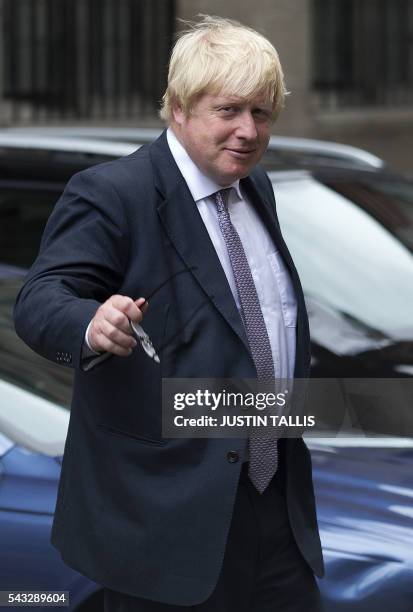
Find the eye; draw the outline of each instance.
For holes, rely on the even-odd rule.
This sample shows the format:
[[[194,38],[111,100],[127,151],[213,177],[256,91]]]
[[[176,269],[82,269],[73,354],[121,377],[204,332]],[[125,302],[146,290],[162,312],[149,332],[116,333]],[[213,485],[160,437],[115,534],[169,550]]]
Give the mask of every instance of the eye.
[[[260,119],[267,120],[269,120],[271,117],[271,113],[268,109],[262,108],[257,108],[252,111],[254,115],[255,116]]]
[[[237,107],[229,105],[227,106],[223,106],[219,108],[219,111],[224,114],[231,114],[236,112],[237,111]]]

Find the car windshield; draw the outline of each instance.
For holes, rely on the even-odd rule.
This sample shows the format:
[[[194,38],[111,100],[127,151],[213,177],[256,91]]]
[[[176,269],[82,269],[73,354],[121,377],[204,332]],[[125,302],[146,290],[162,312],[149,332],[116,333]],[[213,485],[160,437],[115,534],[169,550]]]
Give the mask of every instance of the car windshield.
[[[398,179],[378,180],[329,180],[322,182],[305,173],[288,177],[288,173],[278,176],[275,172],[272,177],[281,227],[301,278],[306,298],[351,318],[359,323],[395,339],[413,337],[412,311],[413,299],[413,189],[411,184]]]

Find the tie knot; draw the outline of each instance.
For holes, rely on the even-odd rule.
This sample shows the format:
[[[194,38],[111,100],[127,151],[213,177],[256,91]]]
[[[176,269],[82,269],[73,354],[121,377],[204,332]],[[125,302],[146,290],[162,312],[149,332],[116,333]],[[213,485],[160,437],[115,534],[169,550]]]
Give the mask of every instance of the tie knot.
[[[230,192],[232,188],[230,186],[229,188],[225,188],[218,191],[214,194],[214,198],[219,212],[220,208],[222,210],[227,210],[228,206],[228,201]]]

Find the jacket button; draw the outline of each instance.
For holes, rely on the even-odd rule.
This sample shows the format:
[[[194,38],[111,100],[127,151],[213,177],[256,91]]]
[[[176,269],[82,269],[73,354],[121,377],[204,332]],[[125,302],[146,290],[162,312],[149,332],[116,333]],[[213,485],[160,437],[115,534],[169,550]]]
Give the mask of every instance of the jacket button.
[[[239,459],[239,455],[237,451],[229,451],[227,454],[227,459],[229,463],[236,463]]]

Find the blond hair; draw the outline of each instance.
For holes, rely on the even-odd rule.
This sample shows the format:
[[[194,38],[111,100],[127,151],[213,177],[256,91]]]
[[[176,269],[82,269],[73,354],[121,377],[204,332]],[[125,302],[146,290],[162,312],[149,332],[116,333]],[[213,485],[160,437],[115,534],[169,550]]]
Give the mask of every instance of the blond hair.
[[[283,105],[286,92],[283,72],[277,52],[271,43],[263,36],[252,29],[232,20],[204,15],[199,15],[202,19],[198,22],[188,23],[189,28],[180,34],[170,57],[167,88],[163,97],[160,117],[169,123],[173,120],[173,106],[178,103],[187,117],[202,94],[237,96],[248,101],[262,94],[272,106],[272,116],[275,121]]]

